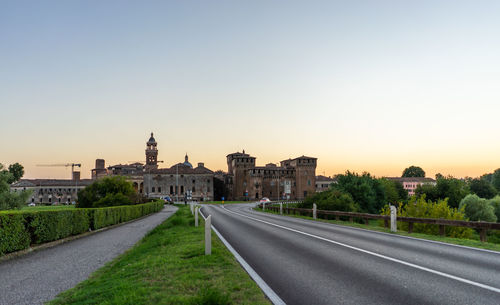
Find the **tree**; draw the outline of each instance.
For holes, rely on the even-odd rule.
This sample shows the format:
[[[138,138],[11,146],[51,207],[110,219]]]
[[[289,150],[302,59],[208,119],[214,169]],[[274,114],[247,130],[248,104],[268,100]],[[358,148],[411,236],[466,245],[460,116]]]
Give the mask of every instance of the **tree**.
[[[408,193],[404,188],[402,184],[396,181],[390,180],[386,178],[380,178],[382,179],[378,179],[381,185],[384,190],[386,199],[390,203],[396,204],[397,203],[406,201],[408,196]]]
[[[500,195],[498,195],[488,201],[489,204],[493,207],[494,211],[495,214],[497,218],[497,222],[500,222]]]
[[[413,165],[404,170],[402,174],[402,177],[425,177],[425,171],[421,168],[417,166],[413,166]]]
[[[429,184],[425,184],[417,187],[416,192],[417,197],[422,197],[420,196],[425,195],[428,200],[435,201],[442,199],[448,198],[448,204],[454,208],[458,208],[461,200],[470,192],[467,184],[465,181],[457,179],[451,176],[445,177],[441,175],[437,177],[435,186]]]
[[[475,194],[482,198],[490,199],[494,197],[497,193],[497,191],[490,182],[489,182],[485,179],[481,179],[477,178],[475,179],[471,179],[468,181],[469,185],[470,191]]]
[[[9,181],[12,181],[14,179],[12,174],[9,171],[5,170],[2,164],[0,164],[0,210],[16,209],[20,209],[21,207],[25,206],[27,201],[31,194],[31,191],[11,192],[10,190]]]
[[[76,207],[79,208],[92,208],[123,205],[128,205],[140,203],[140,200],[135,191],[131,183],[121,176],[114,176],[112,177],[107,177],[98,180],[78,192],[78,201]]]
[[[311,196],[308,196],[304,202],[300,203],[298,207],[301,208],[312,208],[314,202],[316,203],[319,210],[327,210],[338,211],[355,212],[359,211],[359,205],[355,203],[350,194],[345,193],[338,190],[331,189],[323,192],[317,193]]]
[[[346,174],[337,176],[337,183],[332,185],[332,190],[337,190],[341,192],[350,194],[355,203],[359,204],[360,212],[373,213],[378,213],[383,206],[388,202],[383,188],[380,181],[379,181],[366,172],[361,175],[347,171]]]
[[[10,182],[9,182],[10,184],[15,182],[18,181],[19,181],[24,174],[24,168],[21,164],[17,163],[15,163],[10,165],[9,164],[8,171],[12,174],[12,178]]]
[[[468,194],[460,203],[460,209],[464,209],[466,216],[472,221],[477,221],[496,222],[497,218],[494,212],[494,208],[490,205],[486,199],[478,197],[476,194]]]
[[[494,171],[491,178],[491,182],[492,184],[499,193],[500,191],[500,168]]]

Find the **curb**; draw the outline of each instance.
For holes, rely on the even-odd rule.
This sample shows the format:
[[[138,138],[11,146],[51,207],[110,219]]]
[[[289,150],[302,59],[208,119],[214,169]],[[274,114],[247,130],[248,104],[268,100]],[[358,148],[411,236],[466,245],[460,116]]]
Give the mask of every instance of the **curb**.
[[[0,256],[0,263],[29,254],[29,253],[49,248],[78,239],[96,234],[111,229],[143,219],[152,215],[158,213],[162,212],[165,208],[157,212],[145,215],[135,219],[129,221],[116,224],[96,230],[91,231],[71,236],[53,241],[45,243],[39,245],[31,246],[29,248],[6,254],[4,256]]]

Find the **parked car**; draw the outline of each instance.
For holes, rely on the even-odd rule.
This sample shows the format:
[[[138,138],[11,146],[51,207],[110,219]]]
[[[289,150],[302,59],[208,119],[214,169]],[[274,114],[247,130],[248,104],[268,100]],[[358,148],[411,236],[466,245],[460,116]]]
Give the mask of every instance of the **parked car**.
[[[170,203],[174,202],[173,201],[169,196],[166,196],[163,198],[165,202]]]
[[[36,204],[32,202],[33,203],[31,203],[27,205],[31,207],[36,206]]]
[[[258,202],[262,204],[265,203],[271,202],[271,200],[269,199],[270,198],[264,197]]]

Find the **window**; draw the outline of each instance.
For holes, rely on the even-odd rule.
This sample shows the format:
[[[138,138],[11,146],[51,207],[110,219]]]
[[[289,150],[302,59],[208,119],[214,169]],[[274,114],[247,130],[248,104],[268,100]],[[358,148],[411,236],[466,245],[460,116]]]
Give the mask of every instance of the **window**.
[[[170,194],[173,194],[173,186],[170,186]]]
[[[207,190],[207,192],[210,192],[210,187],[208,187]]]
[[[161,193],[161,187],[158,187],[158,193]]]
[[[308,183],[308,187],[309,186],[311,185],[311,181],[309,179],[307,183]]]
[[[183,194],[184,192],[184,186],[181,186],[180,189],[181,190],[180,193]]]
[[[210,179],[209,180],[208,178],[207,183],[210,183]]]
[[[192,183],[195,184],[195,180],[193,178]]]
[[[49,203],[51,203],[52,199],[52,198],[49,197]]]
[[[152,193],[155,193],[155,187],[152,187]]]
[[[193,185],[192,189],[192,193],[195,193],[195,187]]]

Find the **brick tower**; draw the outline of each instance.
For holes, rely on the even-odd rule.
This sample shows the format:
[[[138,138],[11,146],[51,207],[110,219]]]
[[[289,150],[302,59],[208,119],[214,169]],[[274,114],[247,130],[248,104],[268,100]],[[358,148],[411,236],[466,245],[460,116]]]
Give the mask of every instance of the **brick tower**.
[[[146,170],[157,169],[158,167],[157,157],[158,155],[157,143],[153,136],[153,132],[151,132],[151,136],[148,141],[146,145],[146,151],[145,149],[146,159],[146,163],[145,168]]]

